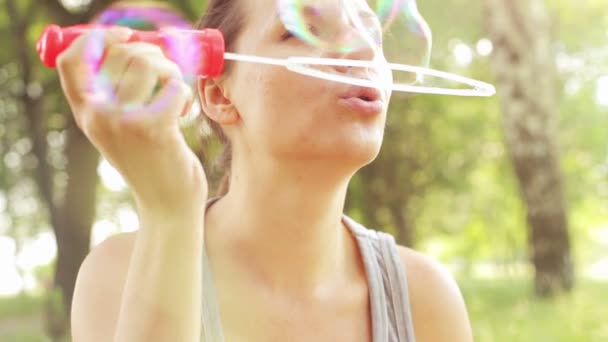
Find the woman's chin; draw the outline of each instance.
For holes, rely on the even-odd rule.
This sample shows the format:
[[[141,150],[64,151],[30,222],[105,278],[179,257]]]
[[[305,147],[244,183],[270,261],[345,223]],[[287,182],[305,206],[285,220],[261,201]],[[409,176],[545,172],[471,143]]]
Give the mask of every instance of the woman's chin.
[[[349,165],[356,171],[356,170],[369,164],[374,161],[377,157],[380,151],[380,144],[374,145],[370,145],[360,146],[358,150],[351,150],[345,151],[339,159],[341,159],[342,164],[346,166]]]
[[[351,169],[355,171],[375,160],[379,153],[382,141],[380,140],[373,141],[342,141],[331,144],[321,151],[318,151],[318,161],[331,168],[338,168]]]
[[[378,156],[383,140],[384,127],[350,127],[342,130],[336,129],[323,134],[319,133],[312,138],[310,134],[302,135],[294,135],[298,138],[275,145],[275,154],[277,158],[297,163],[304,167],[311,166],[315,168],[350,169],[355,171],[371,162]]]
[[[346,158],[359,161],[365,163],[365,165],[372,161],[376,158],[380,151],[383,140],[383,130],[376,129],[374,130],[360,130],[356,131],[351,135],[343,136],[335,142],[334,147],[336,150],[340,150],[341,154]]]

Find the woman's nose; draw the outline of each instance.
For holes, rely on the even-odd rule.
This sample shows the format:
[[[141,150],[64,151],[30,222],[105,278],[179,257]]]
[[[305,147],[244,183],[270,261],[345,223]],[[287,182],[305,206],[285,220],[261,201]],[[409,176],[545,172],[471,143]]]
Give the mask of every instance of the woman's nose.
[[[330,58],[341,59],[359,60],[366,61],[373,61],[376,57],[379,52],[379,48],[372,46],[362,46],[358,47],[355,47],[347,52],[339,52],[331,54]],[[349,73],[353,67],[349,66],[334,66],[333,68],[340,73]]]

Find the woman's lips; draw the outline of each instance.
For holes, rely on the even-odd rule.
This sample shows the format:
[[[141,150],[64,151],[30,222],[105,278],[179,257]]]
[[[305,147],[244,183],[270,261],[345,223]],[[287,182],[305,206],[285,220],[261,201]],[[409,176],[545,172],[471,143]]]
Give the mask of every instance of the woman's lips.
[[[382,100],[369,101],[356,97],[352,97],[350,98],[343,98],[339,99],[338,103],[344,106],[365,116],[371,116],[381,114],[384,108],[384,104]]]
[[[374,88],[358,87],[354,86],[347,89],[340,97],[338,103],[346,107],[363,115],[368,116],[376,115],[382,113],[384,105],[380,91]]]

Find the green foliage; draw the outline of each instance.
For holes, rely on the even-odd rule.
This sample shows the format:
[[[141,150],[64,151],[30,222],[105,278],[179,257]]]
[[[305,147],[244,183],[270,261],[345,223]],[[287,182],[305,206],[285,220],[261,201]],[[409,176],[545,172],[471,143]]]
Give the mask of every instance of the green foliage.
[[[12,317],[25,316],[29,316],[41,311],[44,299],[42,297],[22,296],[11,297],[5,298],[0,298],[0,319],[6,319]]]
[[[527,262],[526,216],[508,154],[503,143],[502,120],[497,98],[465,98],[425,95],[406,98],[398,96],[393,99],[385,142],[380,156],[372,166],[378,169],[374,174],[364,172],[351,184],[350,213],[364,220],[372,211],[386,214],[390,197],[398,192],[414,230],[416,247],[447,262]],[[594,81],[600,74],[584,78],[581,72],[562,71],[559,85],[558,132],[561,164],[564,177],[574,249],[578,264],[582,265],[600,257],[603,246],[593,239],[597,230],[608,225],[608,143],[605,132],[608,122],[607,109],[596,104]],[[475,52],[477,42],[485,37],[483,19],[483,1],[419,1],[420,9],[434,31],[434,47],[431,67],[491,82],[492,74],[488,58]],[[563,0],[547,2],[553,17],[556,37],[555,52],[577,57],[608,47],[606,33],[608,10],[603,1],[576,2]],[[458,65],[452,51],[458,44],[465,44],[472,51],[472,63],[466,66]],[[365,184],[384,183],[379,203],[374,203],[370,191]],[[403,229],[387,218],[376,227],[393,233]],[[590,62],[589,69],[606,66],[607,56]],[[397,181],[386,175],[398,171]]]
[[[24,330],[18,333],[13,333],[2,335],[0,337],[6,341],[17,342],[45,342],[49,340],[42,335],[34,332]]]
[[[608,289],[608,283],[581,282],[575,291],[569,294],[563,294],[551,300],[541,299],[531,295],[533,285],[531,281],[527,281],[520,279],[501,279],[489,281],[462,280],[460,283],[470,315],[476,341],[493,342],[517,342],[521,341],[556,342],[598,342],[608,340],[608,328],[605,323],[605,319],[608,315],[608,307],[597,304],[598,297],[602,299]]]

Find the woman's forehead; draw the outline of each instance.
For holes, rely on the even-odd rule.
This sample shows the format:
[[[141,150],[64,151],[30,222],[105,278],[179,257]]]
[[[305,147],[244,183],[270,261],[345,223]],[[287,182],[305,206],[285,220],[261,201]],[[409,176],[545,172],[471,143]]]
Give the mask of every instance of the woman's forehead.
[[[274,18],[278,12],[279,4],[282,0],[257,0],[253,1],[243,0],[239,0],[243,8],[243,16],[246,26],[252,27],[258,27],[266,24],[272,20],[274,20]]]
[[[245,8],[245,17],[247,22],[258,26],[266,24],[272,24],[281,17],[279,15],[288,16],[305,16],[313,12],[317,13],[327,18],[338,18],[347,12],[347,5],[351,10],[355,9],[354,13],[365,12],[374,13],[366,0],[261,0],[251,1],[241,0]]]

